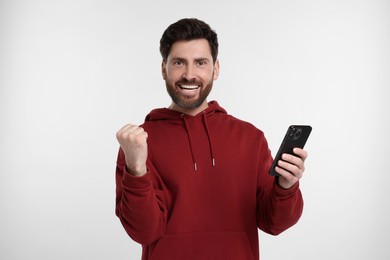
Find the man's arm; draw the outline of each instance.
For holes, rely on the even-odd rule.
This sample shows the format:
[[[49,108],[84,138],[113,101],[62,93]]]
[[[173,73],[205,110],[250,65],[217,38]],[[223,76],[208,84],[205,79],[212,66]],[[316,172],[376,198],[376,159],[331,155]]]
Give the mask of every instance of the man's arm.
[[[303,199],[299,187],[299,183],[287,190],[280,187],[275,180],[272,185],[272,189],[268,196],[258,197],[258,224],[260,229],[267,233],[274,235],[278,235],[298,222],[302,214],[303,208]]]
[[[135,241],[144,245],[149,244],[158,239],[162,236],[165,230],[167,217],[168,213],[167,206],[168,197],[166,193],[161,179],[156,175],[154,167],[150,164],[147,173],[140,177],[136,177],[127,172],[123,157],[123,152],[120,151],[119,153],[116,171],[116,214],[119,218],[124,228],[130,237]]]
[[[294,152],[300,157],[294,156],[284,156],[283,158],[287,162],[280,163],[277,171],[281,176],[275,178],[268,175],[269,169],[272,163],[272,159],[266,141],[262,143],[263,156],[262,159],[263,164],[259,173],[258,184],[257,206],[258,210],[258,225],[261,230],[270,234],[277,235],[289,228],[297,223],[302,214],[303,208],[303,200],[301,192],[299,188],[299,180],[302,176],[304,169],[304,161],[307,156],[307,152],[301,149],[294,149]]]
[[[143,128],[130,124],[123,127],[117,134],[117,139],[121,146],[118,155],[116,171],[116,214],[120,219],[126,231],[132,239],[142,244],[149,244],[161,237],[165,230],[167,215],[167,198],[163,184],[152,164],[147,161],[147,134]]]

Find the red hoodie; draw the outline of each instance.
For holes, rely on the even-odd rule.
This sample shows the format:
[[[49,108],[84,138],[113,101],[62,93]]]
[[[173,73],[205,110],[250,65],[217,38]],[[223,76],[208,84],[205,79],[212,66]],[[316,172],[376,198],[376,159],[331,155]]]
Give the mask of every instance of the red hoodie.
[[[205,111],[195,116],[186,115],[165,108],[153,110],[146,118],[143,127],[148,134],[148,156],[147,165],[148,171],[143,177],[135,177],[126,172],[124,153],[119,149],[116,172],[116,213],[130,237],[134,240],[143,245],[142,259],[186,260],[213,259],[234,260],[259,259],[258,228],[270,234],[277,235],[296,223],[302,214],[303,201],[298,184],[286,191],[276,184],[275,179],[268,174],[272,159],[264,134],[252,125],[227,114],[214,100]]]

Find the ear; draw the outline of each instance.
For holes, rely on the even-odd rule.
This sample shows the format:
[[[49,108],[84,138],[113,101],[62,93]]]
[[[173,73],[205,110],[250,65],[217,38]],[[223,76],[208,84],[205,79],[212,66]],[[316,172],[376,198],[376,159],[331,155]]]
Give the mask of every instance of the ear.
[[[162,74],[163,79],[166,80],[166,63],[163,61],[161,66]]]
[[[214,64],[214,69],[213,69],[214,71],[213,80],[217,80],[219,75],[219,68],[220,70],[219,60],[217,59]]]

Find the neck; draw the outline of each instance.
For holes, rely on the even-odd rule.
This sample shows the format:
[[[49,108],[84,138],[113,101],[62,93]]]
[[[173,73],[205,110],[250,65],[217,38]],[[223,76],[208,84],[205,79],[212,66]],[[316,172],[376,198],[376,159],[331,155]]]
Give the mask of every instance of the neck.
[[[173,102],[171,104],[168,108],[175,111],[188,115],[193,116],[195,116],[201,112],[208,108],[208,103],[206,100],[198,107],[193,109],[189,109],[183,108],[177,105]]]

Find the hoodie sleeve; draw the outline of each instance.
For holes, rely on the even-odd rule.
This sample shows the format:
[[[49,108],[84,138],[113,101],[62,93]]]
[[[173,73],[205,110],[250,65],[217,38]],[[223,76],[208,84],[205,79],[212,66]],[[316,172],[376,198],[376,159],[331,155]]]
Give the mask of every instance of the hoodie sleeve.
[[[299,183],[287,190],[284,189],[277,184],[277,178],[270,176],[268,173],[273,160],[266,141],[264,137],[260,144],[260,157],[258,177],[257,198],[258,225],[261,230],[272,235],[277,235],[281,233],[292,226],[297,223],[302,214],[303,208],[303,200],[301,192],[299,188]]]
[[[150,244],[160,238],[164,232],[166,225],[167,215],[167,201],[166,190],[156,171],[151,163],[147,162],[148,171],[144,176],[138,177],[133,176],[126,171],[124,155],[123,151],[120,149],[118,156],[116,171],[116,214],[119,218],[124,228],[130,237],[135,241],[144,245]]]

